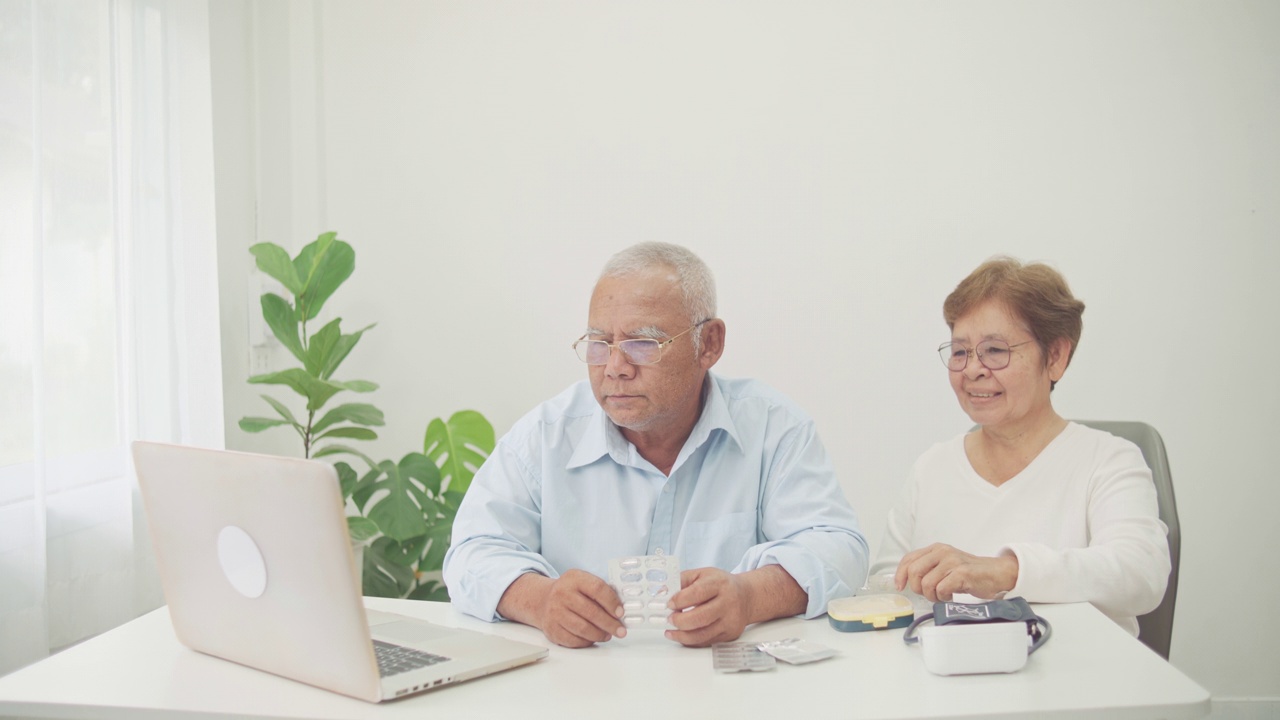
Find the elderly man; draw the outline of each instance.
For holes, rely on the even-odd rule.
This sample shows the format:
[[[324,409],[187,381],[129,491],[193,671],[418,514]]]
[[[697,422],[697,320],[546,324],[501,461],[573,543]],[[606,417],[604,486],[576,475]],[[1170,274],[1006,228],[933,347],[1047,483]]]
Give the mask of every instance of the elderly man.
[[[756,381],[725,379],[709,372],[724,351],[726,327],[716,314],[714,282],[708,267],[688,249],[664,243],[642,243],[618,253],[606,264],[591,297],[587,331],[573,346],[590,375],[518,421],[477,473],[457,515],[443,573],[455,608],[485,620],[509,619],[537,627],[554,643],[579,648],[626,635],[621,601],[606,580],[610,558],[665,553],[681,560],[681,590],[672,597],[669,638],[692,647],[737,639],[748,624],[790,615],[820,616],[830,599],[851,594],[867,576],[867,545],[809,417],[779,393]]]

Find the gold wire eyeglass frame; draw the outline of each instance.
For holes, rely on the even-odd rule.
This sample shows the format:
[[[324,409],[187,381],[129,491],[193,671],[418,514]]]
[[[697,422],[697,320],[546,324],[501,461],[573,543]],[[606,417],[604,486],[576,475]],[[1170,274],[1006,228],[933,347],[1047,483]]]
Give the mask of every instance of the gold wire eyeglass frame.
[[[630,338],[613,343],[600,340],[587,340],[585,334],[573,342],[571,346],[581,360],[589,365],[606,365],[615,348],[622,352],[628,363],[636,365],[655,365],[662,359],[665,348],[679,338],[713,319],[707,318],[696,323],[687,329],[663,341],[647,338]],[[657,354],[656,359],[650,362],[637,362],[627,348],[628,347],[654,347]],[[609,352],[605,357],[604,362],[592,363],[587,360],[588,348],[592,343],[609,347]],[[579,349],[582,344],[588,347]]]

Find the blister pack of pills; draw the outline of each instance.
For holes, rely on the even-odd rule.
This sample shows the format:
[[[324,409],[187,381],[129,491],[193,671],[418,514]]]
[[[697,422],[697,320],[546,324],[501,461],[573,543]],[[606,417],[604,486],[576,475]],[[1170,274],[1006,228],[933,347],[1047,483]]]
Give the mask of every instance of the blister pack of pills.
[[[833,649],[815,642],[807,641],[796,638],[789,638],[783,640],[769,641],[758,644],[759,649],[777,659],[792,664],[804,664],[833,657],[836,653]]]
[[[657,553],[651,555],[616,558],[609,562],[609,582],[620,598],[624,612],[622,620],[627,628],[674,629],[667,621],[672,611],[666,606],[672,596],[681,589],[678,558]]]
[[[754,672],[770,670],[775,668],[776,662],[775,658],[762,650],[757,643],[749,642],[725,642],[712,645],[713,659],[713,666],[716,671],[725,673],[744,672]]]

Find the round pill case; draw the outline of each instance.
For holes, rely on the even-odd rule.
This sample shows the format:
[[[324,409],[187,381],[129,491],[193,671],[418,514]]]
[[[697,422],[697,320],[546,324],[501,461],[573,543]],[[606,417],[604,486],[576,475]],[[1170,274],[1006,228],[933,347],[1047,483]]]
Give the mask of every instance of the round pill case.
[[[907,627],[914,620],[914,609],[910,600],[903,595],[895,594],[877,594],[833,599],[828,604],[828,619],[832,627],[841,632],[854,632]]]

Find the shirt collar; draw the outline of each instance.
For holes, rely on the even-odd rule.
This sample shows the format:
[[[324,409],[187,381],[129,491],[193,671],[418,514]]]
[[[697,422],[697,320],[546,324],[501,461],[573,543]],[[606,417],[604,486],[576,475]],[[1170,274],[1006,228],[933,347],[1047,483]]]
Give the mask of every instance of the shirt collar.
[[[567,470],[589,465],[607,454],[618,464],[630,464],[628,459],[634,448],[597,403],[586,431],[580,439],[566,466]],[[704,382],[707,389],[706,400],[701,414],[676,461],[676,468],[696,449],[706,442],[715,430],[722,429],[740,450],[742,445],[720,386],[709,371]]]

